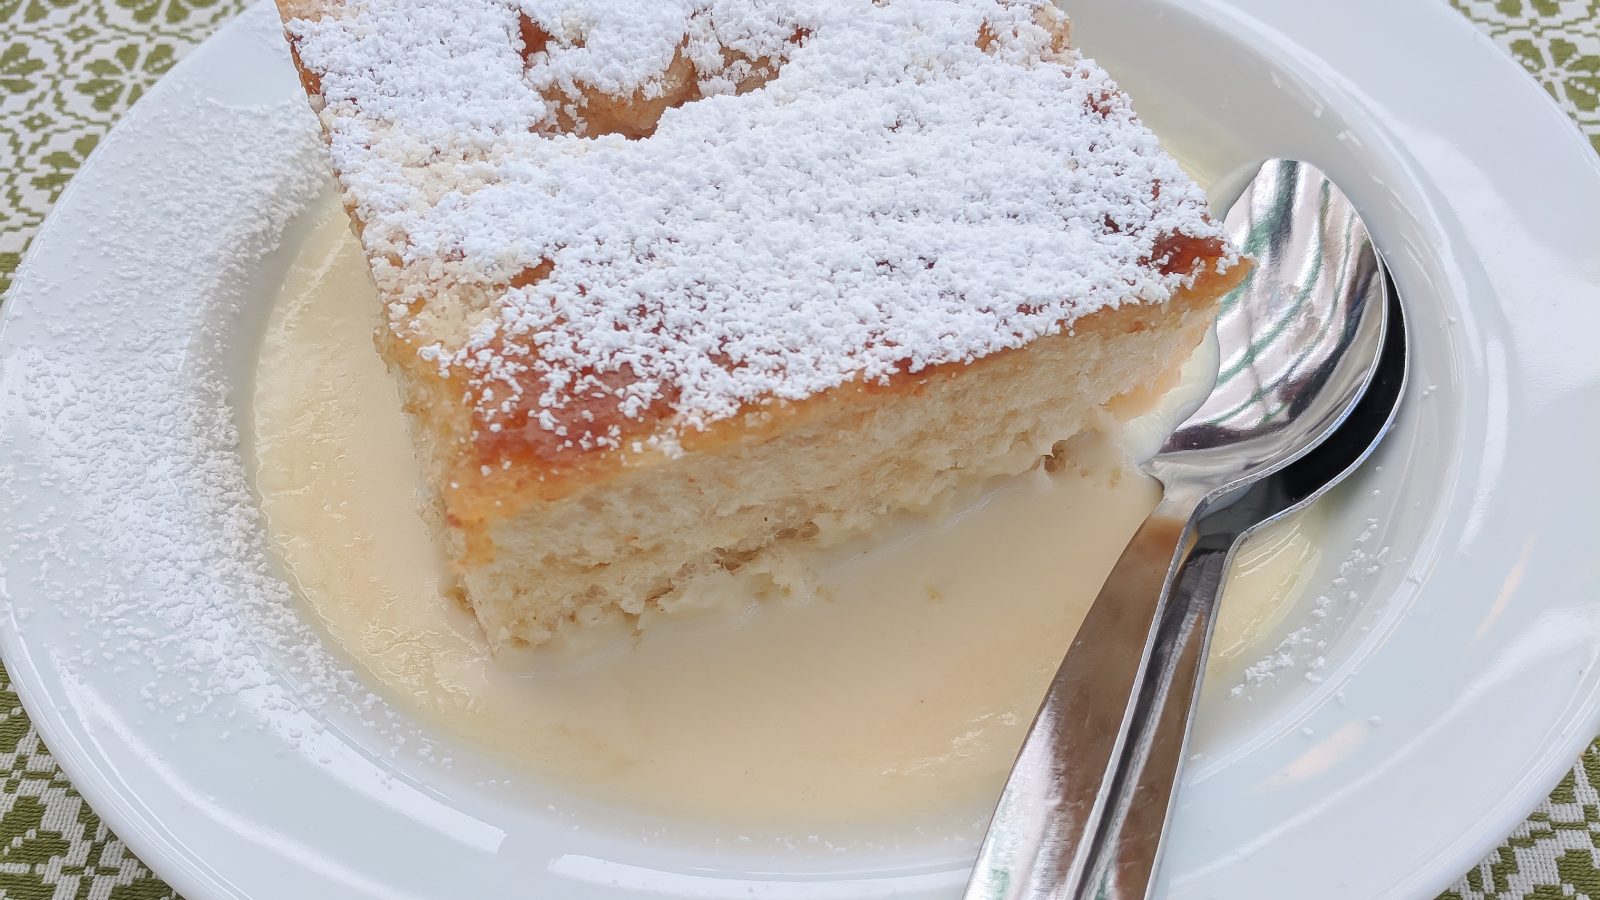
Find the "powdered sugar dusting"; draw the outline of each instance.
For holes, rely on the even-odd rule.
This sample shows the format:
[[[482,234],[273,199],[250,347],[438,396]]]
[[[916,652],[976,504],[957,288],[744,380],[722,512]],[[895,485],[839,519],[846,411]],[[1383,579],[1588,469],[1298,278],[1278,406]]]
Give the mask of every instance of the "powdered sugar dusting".
[[[1242,696],[1282,675],[1296,673],[1303,679],[1314,684],[1322,683],[1328,662],[1325,652],[1329,651],[1345,615],[1360,604],[1363,597],[1370,596],[1372,579],[1390,562],[1390,546],[1372,547],[1373,540],[1379,529],[1379,519],[1368,519],[1347,556],[1339,564],[1327,588],[1312,599],[1308,623],[1287,632],[1270,651],[1243,669],[1239,682],[1229,689],[1230,696]]]
[[[494,433],[532,427],[561,436],[563,447],[616,447],[654,422],[656,441],[735,415],[751,404],[801,399],[854,380],[874,381],[1021,346],[1107,306],[1165,300],[1192,272],[1159,270],[1164,238],[1220,239],[1202,193],[1167,156],[1102,69],[1060,44],[1064,26],[1046,0],[659,0],[602,3],[582,0],[371,0],[288,26],[303,64],[319,78],[331,151],[397,329],[446,377],[463,376],[481,428]],[[642,140],[584,127],[606,115],[607,94],[648,109],[650,97],[676,97],[655,122],[628,125]]]
[[[75,291],[23,277],[7,334],[10,350],[3,369],[7,414],[0,422],[0,441],[15,452],[0,476],[0,544],[13,590],[25,585],[31,601],[16,608],[19,621],[30,607],[73,623],[75,644],[56,663],[69,670],[117,672],[127,696],[117,698],[118,715],[154,714],[170,725],[205,717],[278,732],[288,746],[329,762],[323,717],[335,710],[377,727],[399,721],[322,643],[270,559],[257,506],[248,487],[228,387],[240,348],[249,282],[280,242],[289,221],[327,181],[314,123],[297,100],[244,110],[197,99],[163,106],[124,125],[110,139],[124,160],[148,153],[163,163],[141,165],[145,176],[107,189],[102,177],[90,215],[62,224],[76,240],[51,243],[95,262],[51,264],[86,274]],[[32,299],[41,291],[59,302],[45,309]]]

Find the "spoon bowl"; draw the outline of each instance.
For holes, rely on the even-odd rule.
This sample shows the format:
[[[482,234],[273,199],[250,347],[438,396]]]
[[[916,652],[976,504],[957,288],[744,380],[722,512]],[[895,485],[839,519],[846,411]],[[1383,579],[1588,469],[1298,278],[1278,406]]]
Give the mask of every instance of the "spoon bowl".
[[[1353,409],[1372,376],[1385,333],[1385,279],[1368,231],[1346,197],[1318,169],[1299,161],[1273,160],[1265,163],[1224,219],[1229,235],[1255,265],[1238,288],[1223,299],[1215,329],[1222,352],[1216,386],[1143,467],[1171,491],[1178,486],[1227,490],[1279,470],[1321,442]]]

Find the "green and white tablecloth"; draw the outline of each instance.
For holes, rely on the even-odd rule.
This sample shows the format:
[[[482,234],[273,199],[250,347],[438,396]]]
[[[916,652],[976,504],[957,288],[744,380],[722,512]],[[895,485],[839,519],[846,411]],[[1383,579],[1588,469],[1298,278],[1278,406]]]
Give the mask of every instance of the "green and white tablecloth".
[[[183,55],[246,5],[245,0],[0,0],[0,238],[0,296],[5,294],[27,244],[61,190],[107,129]],[[0,900],[152,900],[176,896],[112,835],[65,778],[34,731],[4,672],[0,672]],[[1600,744],[1598,740],[1550,797],[1500,847],[1439,900],[1600,898]],[[1543,83],[1600,148],[1600,0],[1450,0]]]

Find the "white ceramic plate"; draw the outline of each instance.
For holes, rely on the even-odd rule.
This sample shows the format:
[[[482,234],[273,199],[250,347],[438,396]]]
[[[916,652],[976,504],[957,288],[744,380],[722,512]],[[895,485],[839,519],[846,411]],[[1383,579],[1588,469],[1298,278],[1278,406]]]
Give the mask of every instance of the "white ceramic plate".
[[[72,183],[21,271],[0,332],[0,587],[6,602],[0,650],[39,730],[74,783],[137,853],[188,897],[601,897],[956,898],[972,848],[886,835],[880,846],[751,848],[595,806],[498,769],[373,698],[303,623],[265,554],[233,424],[269,299],[297,240],[296,214],[326,181],[316,137],[268,7],[259,7],[195,52],[133,111]],[[1239,699],[1211,690],[1181,800],[1165,881],[1171,897],[1306,898],[1428,897],[1478,860],[1548,790],[1600,725],[1600,568],[1594,511],[1600,500],[1592,449],[1600,434],[1600,165],[1569,123],[1516,67],[1438,0],[1287,4],[1276,0],[1075,0],[1079,40],[1131,90],[1145,117],[1200,172],[1221,175],[1263,156],[1297,156],[1321,163],[1362,207],[1399,280],[1413,323],[1417,367],[1400,426],[1376,462],[1339,496],[1328,528],[1327,619],[1290,611],[1326,664],[1310,674],[1304,658]]]

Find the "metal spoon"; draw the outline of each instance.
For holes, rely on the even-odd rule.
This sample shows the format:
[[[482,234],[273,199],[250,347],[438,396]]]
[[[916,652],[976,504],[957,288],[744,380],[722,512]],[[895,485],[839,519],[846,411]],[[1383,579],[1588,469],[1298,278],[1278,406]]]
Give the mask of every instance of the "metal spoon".
[[[1274,160],[1264,164],[1225,220],[1231,236],[1255,259],[1256,269],[1223,303],[1216,330],[1223,352],[1218,385],[1199,409],[1180,425],[1143,469],[1163,484],[1164,498],[1132,539],[1108,577],[1052,683],[1005,786],[966,891],[967,900],[1037,900],[1080,896],[1092,883],[1096,845],[1139,710],[1138,701],[1160,638],[1158,626],[1167,615],[1171,585],[1197,544],[1197,524],[1206,513],[1307,453],[1347,418],[1373,375],[1383,342],[1386,305],[1381,267],[1368,232],[1348,201],[1319,170],[1301,162]]]
[[[1208,653],[1217,606],[1233,557],[1244,540],[1265,525],[1302,508],[1359,468],[1394,424],[1407,379],[1409,353],[1403,308],[1392,280],[1385,269],[1388,308],[1383,345],[1374,377],[1348,417],[1329,438],[1282,470],[1257,483],[1239,499],[1201,519],[1196,545],[1177,577],[1144,680],[1132,734],[1118,770],[1114,801],[1094,843],[1086,896],[1112,900],[1142,900],[1150,895]]]

